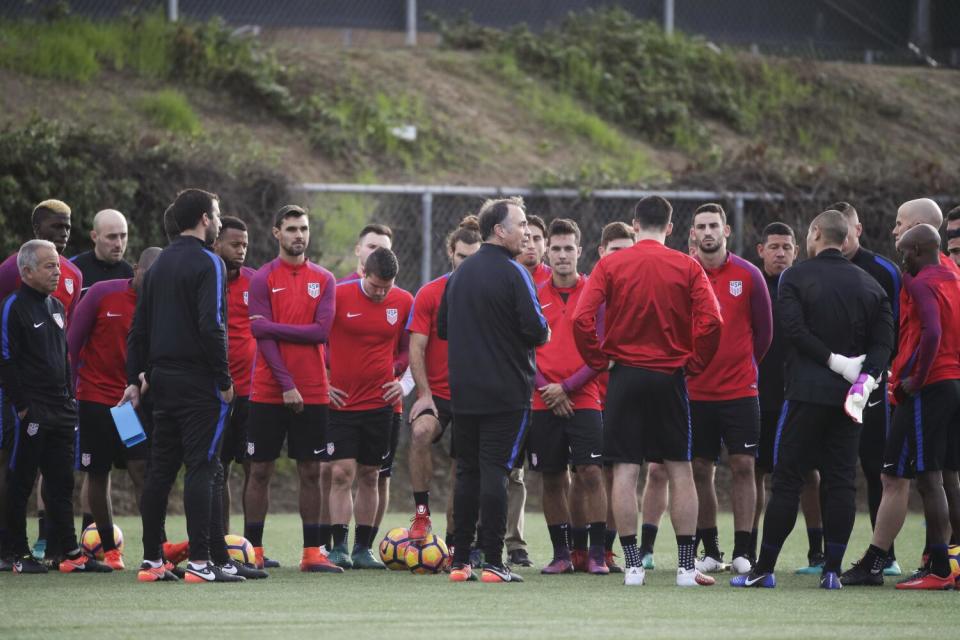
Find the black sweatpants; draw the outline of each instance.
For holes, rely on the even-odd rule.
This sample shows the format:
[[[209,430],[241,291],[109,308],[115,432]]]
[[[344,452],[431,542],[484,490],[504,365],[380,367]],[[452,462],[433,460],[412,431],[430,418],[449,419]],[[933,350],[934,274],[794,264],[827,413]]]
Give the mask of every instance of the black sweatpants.
[[[479,542],[488,563],[501,566],[507,511],[507,488],[508,476],[522,450],[529,424],[530,412],[528,408],[511,412],[485,415],[457,415],[454,425],[457,468],[454,503],[455,554],[454,563],[469,564],[470,547],[477,529],[478,517],[482,520]]]
[[[64,554],[76,550],[78,546],[74,525],[72,498],[74,486],[74,473],[77,432],[75,426],[50,426],[31,422],[28,413],[24,420],[15,420],[14,427],[15,431],[9,466],[7,514],[9,550],[17,557],[29,554],[26,517],[28,502],[39,471],[44,477],[44,495],[48,532],[48,545],[55,554]]]
[[[871,397],[863,413],[863,422],[859,444],[859,454],[860,464],[866,483],[869,513],[872,529],[876,524],[876,519],[882,496],[882,483],[881,476],[887,433],[889,429],[891,412],[888,403],[886,382]],[[893,544],[891,545],[890,558],[895,557]]]
[[[763,527],[763,538],[757,567],[759,571],[772,572],[783,544],[795,525],[805,473],[815,468],[820,470],[824,536],[826,545],[826,562],[824,570],[838,572],[855,519],[856,497],[855,478],[861,427],[853,422],[840,407],[788,401],[786,414],[775,437],[774,462],[772,495],[767,505]]]
[[[160,559],[165,515],[169,493],[181,466],[187,467],[184,482],[184,503],[191,560],[201,562],[210,560],[210,533],[223,537],[222,511],[219,507],[219,494],[222,483],[222,468],[219,455],[223,430],[229,413],[229,404],[223,402],[211,378],[155,369],[150,380],[154,406],[154,428],[151,455],[141,501],[144,555],[147,560]],[[219,473],[221,485],[215,484]]]

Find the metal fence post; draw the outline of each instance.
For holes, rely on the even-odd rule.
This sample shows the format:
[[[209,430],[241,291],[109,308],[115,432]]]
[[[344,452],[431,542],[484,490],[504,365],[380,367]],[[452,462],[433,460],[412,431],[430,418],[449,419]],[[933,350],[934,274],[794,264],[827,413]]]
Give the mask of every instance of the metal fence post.
[[[179,12],[178,7],[179,3],[178,0],[168,0],[167,5],[167,13],[168,21],[174,22],[178,21],[178,16]]]
[[[415,46],[417,41],[417,5],[416,0],[407,0],[406,5],[406,40],[405,44],[408,46]]]
[[[675,16],[674,9],[674,0],[664,0],[663,11],[664,15],[663,18],[663,25],[665,33],[669,36],[673,34],[674,30],[674,20]]]
[[[744,197],[741,195],[736,195],[734,202],[734,252],[742,258],[744,249],[744,219],[745,215],[744,206]]]
[[[427,191],[421,195],[421,237],[422,243],[421,266],[421,285],[428,283],[432,278],[432,222],[433,192]]]

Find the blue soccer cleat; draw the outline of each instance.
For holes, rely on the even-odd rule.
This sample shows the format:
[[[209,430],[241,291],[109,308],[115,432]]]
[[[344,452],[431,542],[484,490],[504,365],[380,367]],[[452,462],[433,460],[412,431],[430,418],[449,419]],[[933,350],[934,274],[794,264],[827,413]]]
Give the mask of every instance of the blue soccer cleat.
[[[744,588],[774,588],[776,585],[776,579],[774,573],[761,573],[751,572],[750,574],[738,575],[730,579],[730,586]]]
[[[820,589],[837,590],[842,589],[843,586],[836,572],[831,571],[823,573],[823,574],[820,580]]]

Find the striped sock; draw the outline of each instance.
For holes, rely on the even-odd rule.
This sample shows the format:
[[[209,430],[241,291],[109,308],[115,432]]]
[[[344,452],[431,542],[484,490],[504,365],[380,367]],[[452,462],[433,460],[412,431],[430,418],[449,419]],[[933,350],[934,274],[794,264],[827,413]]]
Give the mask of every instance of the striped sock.
[[[625,559],[626,567],[637,567],[641,566],[641,555],[637,546],[637,538],[635,534],[633,535],[621,535],[620,540],[621,546],[623,550]]]

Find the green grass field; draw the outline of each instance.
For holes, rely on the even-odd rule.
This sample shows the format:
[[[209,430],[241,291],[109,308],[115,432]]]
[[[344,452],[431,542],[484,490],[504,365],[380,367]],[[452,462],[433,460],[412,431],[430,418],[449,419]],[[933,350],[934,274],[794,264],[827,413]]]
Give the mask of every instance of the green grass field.
[[[344,575],[301,574],[298,570],[300,530],[296,515],[270,516],[267,527],[267,553],[284,564],[266,580],[234,585],[138,584],[134,571],[94,576],[70,575],[26,576],[0,575],[0,638],[167,638],[178,635],[207,638],[295,638],[304,637],[401,638],[624,638],[726,637],[749,638],[926,638],[943,635],[951,620],[957,621],[960,596],[956,593],[897,593],[888,578],[886,587],[819,591],[816,577],[791,574],[805,560],[806,540],[801,518],[781,557],[776,590],[740,590],[729,588],[723,575],[715,587],[683,590],[674,586],[675,546],[668,522],[661,530],[656,557],[659,569],[648,573],[647,587],[625,588],[619,576],[539,576],[539,565],[549,559],[549,543],[542,516],[528,513],[526,533],[537,568],[522,570],[526,583],[513,585],[450,584],[444,576],[419,576],[397,572],[351,572]],[[912,515],[896,546],[905,570],[916,566],[923,534],[922,518]],[[139,519],[122,518],[118,521],[126,536],[128,568],[139,563]],[[860,513],[847,560],[858,557],[868,541],[869,519]],[[725,515],[720,522],[724,549],[732,545],[731,516]],[[184,535],[183,517],[174,517],[167,523],[172,540]],[[403,514],[389,514],[386,525],[401,526],[408,520]]]

